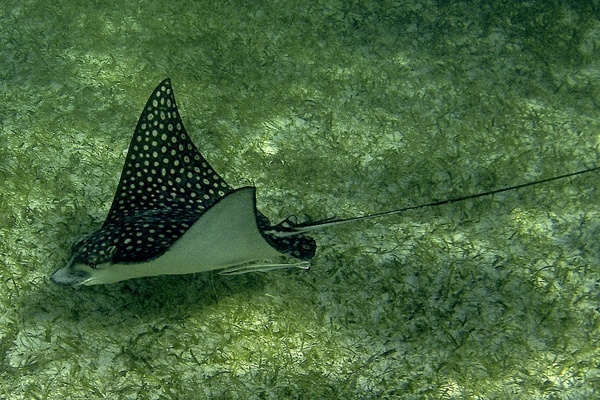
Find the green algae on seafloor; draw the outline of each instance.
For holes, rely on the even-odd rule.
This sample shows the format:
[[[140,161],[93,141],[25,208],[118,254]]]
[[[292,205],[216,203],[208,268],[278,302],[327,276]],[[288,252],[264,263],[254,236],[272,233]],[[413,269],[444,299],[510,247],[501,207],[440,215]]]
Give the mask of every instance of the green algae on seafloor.
[[[271,275],[162,277],[66,293],[50,284],[46,276],[67,260],[71,240],[98,227],[109,209],[133,124],[146,95],[139,88],[169,75],[175,80],[190,136],[211,158],[210,163],[235,187],[251,184],[259,188],[258,207],[274,220],[300,212],[313,218],[367,213],[484,190],[596,165],[599,126],[599,21],[596,3],[520,1],[484,4],[468,1],[344,2],[161,2],[81,3],[4,1],[0,39],[3,113],[0,117],[0,305],[0,397],[21,398],[483,398],[598,398],[598,259],[599,210],[595,175],[569,180],[545,188],[406,215],[393,220],[368,223],[359,233],[341,227],[318,238],[322,250],[309,274],[284,271]]]

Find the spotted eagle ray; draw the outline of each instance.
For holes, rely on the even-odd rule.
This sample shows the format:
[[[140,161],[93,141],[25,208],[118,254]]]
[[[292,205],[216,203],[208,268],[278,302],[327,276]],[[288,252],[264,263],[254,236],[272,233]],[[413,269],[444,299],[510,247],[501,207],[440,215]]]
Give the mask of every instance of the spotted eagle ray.
[[[184,274],[216,270],[229,274],[264,271],[288,267],[308,268],[316,250],[316,241],[305,234],[313,230],[350,222],[396,214],[415,209],[443,205],[570,177],[600,169],[596,167],[510,187],[373,214],[342,219],[326,219],[298,224],[293,215],[273,226],[267,217],[256,209],[255,187],[245,187],[234,189],[214,170],[192,142],[185,129],[178,110],[170,80],[167,78],[158,85],[147,102],[139,119],[130,144],[121,176],[108,216],[99,230],[78,240],[73,246],[71,258],[66,265],[53,273],[51,281],[68,286],[106,284],[139,277],[175,274]],[[286,263],[261,263],[259,261],[283,255],[296,260]]]

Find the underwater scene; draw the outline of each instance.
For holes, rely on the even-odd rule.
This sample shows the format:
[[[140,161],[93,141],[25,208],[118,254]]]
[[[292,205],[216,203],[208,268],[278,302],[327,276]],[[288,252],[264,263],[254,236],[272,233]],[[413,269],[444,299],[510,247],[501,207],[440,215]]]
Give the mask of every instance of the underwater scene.
[[[0,8],[0,399],[585,399],[600,397],[600,199],[598,170],[513,190],[336,225],[330,222],[433,203],[533,182],[600,166],[600,1],[302,1],[72,1],[6,0]],[[139,198],[136,184],[165,190],[150,199],[164,207],[158,212]],[[140,209],[135,228],[116,232],[110,225],[130,219]],[[166,123],[156,133],[149,127],[156,115]],[[188,192],[180,181],[196,183],[202,192]],[[143,169],[143,159],[156,161],[156,168]],[[145,136],[152,145],[135,147]],[[300,268],[278,268],[283,262]]]

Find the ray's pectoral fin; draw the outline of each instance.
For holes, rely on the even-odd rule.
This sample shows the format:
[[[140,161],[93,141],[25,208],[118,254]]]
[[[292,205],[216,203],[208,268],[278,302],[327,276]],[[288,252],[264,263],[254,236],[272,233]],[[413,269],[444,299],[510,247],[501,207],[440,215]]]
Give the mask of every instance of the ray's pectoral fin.
[[[256,215],[254,187],[245,187],[236,190],[227,195],[216,204],[205,212],[194,224],[160,259],[171,265],[171,273],[177,273],[173,267],[180,264],[184,270],[180,273],[198,272],[225,268],[281,255],[280,251],[269,242],[261,232]],[[184,265],[189,265],[190,271],[186,271]]]
[[[286,224],[287,219],[275,227],[271,227],[267,218],[256,209],[256,189],[252,187],[244,187],[231,192],[203,214],[194,224],[159,260],[164,265],[171,269],[159,274],[181,274],[221,269],[221,274],[230,275],[261,271],[263,272],[292,267],[309,269],[309,260],[315,255],[316,243],[312,238],[299,234],[292,237],[278,237],[276,232],[282,224]],[[260,260],[280,256],[284,254],[304,261],[288,263],[254,263]]]
[[[267,218],[256,209],[255,187],[244,187],[229,194],[208,210],[164,256],[170,265],[197,265],[196,269],[187,272],[184,266],[181,273],[195,272],[222,269],[221,274],[230,275],[295,267],[309,270],[309,259],[315,255],[316,244],[313,239],[300,234],[293,238],[281,238],[266,232],[269,222]],[[281,256],[282,254],[292,256],[304,261],[289,263],[254,263],[263,259]]]

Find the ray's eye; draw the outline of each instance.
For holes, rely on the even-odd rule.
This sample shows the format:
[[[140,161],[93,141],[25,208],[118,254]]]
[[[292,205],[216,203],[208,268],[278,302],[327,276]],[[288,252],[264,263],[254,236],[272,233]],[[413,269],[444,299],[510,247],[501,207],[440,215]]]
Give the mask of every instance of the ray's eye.
[[[90,262],[89,267],[93,269],[97,269],[97,264],[95,263],[91,263]]]

